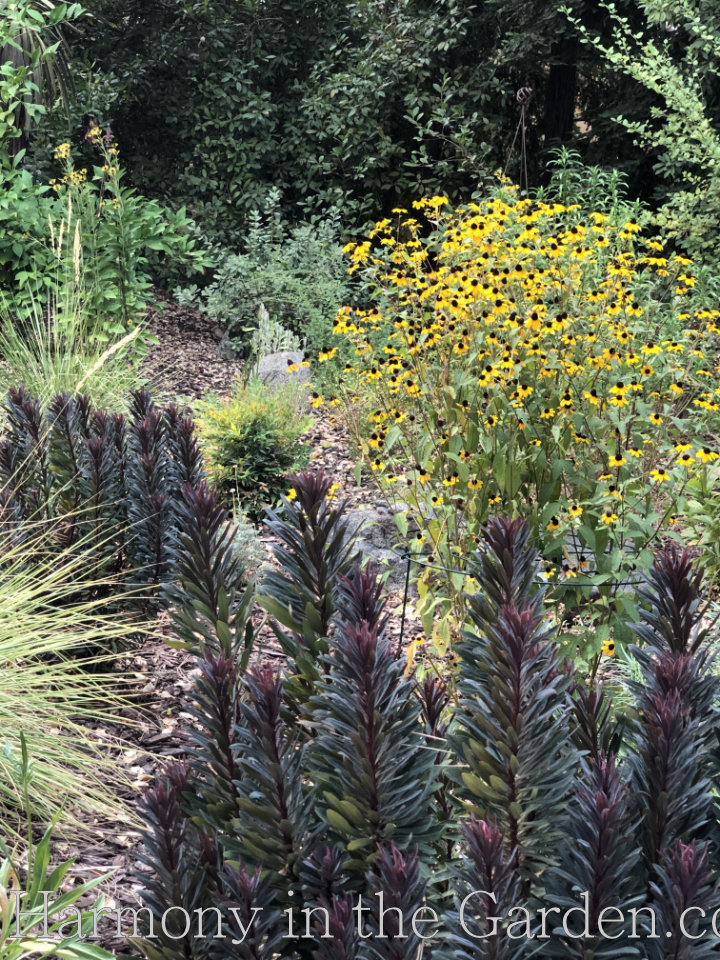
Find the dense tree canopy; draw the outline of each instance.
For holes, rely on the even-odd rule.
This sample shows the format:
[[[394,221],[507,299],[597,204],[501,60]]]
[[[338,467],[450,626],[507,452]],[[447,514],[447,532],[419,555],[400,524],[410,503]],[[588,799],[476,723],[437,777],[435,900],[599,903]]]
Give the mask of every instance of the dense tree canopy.
[[[560,3],[450,0],[360,0],[354,3],[269,0],[237,3],[182,0],[89,0],[93,18],[85,22],[84,56],[111,79],[114,102],[91,104],[113,121],[138,181],[144,188],[189,198],[195,213],[209,227],[229,229],[275,185],[283,191],[286,207],[297,214],[317,213],[337,205],[348,221],[359,221],[426,191],[466,192],[501,168],[517,177],[520,160],[520,137],[510,150],[520,117],[517,90],[530,88],[526,140],[531,180],[540,182],[549,147],[576,140],[588,160],[619,164],[638,177],[643,162],[627,134],[609,122],[614,110],[630,116],[647,95],[606,62],[601,52],[580,42],[580,34]],[[593,2],[576,3],[573,10],[589,30],[607,38],[613,20]]]
[[[623,0],[616,4],[576,0],[534,0],[518,5],[505,0],[354,0],[241,0],[86,0],[86,12],[68,37],[75,53],[73,115],[78,142],[91,121],[113,124],[131,178],[139,190],[188,207],[206,234],[238,247],[249,211],[262,206],[271,188],[281,190],[283,209],[292,221],[336,212],[349,229],[423,194],[441,192],[456,200],[486,186],[498,170],[536,187],[547,182],[553,149],[562,144],[575,148],[584,163],[616,170],[627,179],[629,192],[663,210],[663,223],[678,241],[705,250],[720,217],[717,190],[720,36],[715,5],[707,0]],[[687,218],[703,220],[700,239],[687,240]]]

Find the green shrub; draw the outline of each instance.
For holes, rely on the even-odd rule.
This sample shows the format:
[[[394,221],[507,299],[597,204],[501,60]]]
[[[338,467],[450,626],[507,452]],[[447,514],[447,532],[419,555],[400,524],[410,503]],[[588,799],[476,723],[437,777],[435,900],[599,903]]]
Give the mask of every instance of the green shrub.
[[[288,524],[276,554],[288,599],[296,586],[295,628],[284,634],[288,664],[259,663],[247,671],[232,653],[199,643],[194,719],[187,764],[161,777],[145,796],[145,901],[156,918],[175,905],[189,911],[219,904],[224,931],[213,943],[213,956],[260,958],[415,958],[420,952],[418,931],[385,922],[385,938],[380,929],[380,906],[401,908],[407,921],[416,910],[432,907],[423,956],[480,960],[520,958],[543,946],[552,958],[635,956],[631,907],[653,910],[662,947],[682,943],[681,912],[689,903],[709,912],[684,919],[701,957],[712,956],[713,872],[720,862],[716,825],[717,749],[714,735],[720,686],[709,633],[703,629],[702,581],[678,547],[658,552],[645,580],[637,655],[639,682],[632,687],[630,717],[619,717],[601,686],[590,688],[559,657],[556,633],[544,620],[541,564],[523,521],[492,517],[470,564],[477,586],[469,600],[472,627],[463,637],[456,698],[450,699],[440,680],[428,677],[420,686],[407,677],[404,655],[385,630],[382,599],[375,576],[354,567],[345,578],[337,565],[343,549],[353,550],[329,500],[330,480],[304,475],[296,479],[297,498],[275,515],[273,532]],[[186,957],[195,941],[173,930],[141,946],[155,960]],[[231,943],[238,917],[250,918],[255,907],[260,918],[243,944]],[[582,907],[587,895],[587,934],[575,914],[566,933],[558,917],[565,909]],[[326,561],[335,561],[337,573],[314,598],[315,574]],[[213,583],[214,558],[210,555],[196,582]],[[652,934],[647,910],[637,918],[640,939]],[[353,910],[362,897],[364,946]],[[321,594],[332,600],[333,612],[321,620]],[[545,931],[539,907],[555,911]],[[290,608],[279,600],[276,609],[286,621]],[[297,939],[288,937],[288,916],[292,917]]]
[[[211,479],[229,499],[234,496],[253,519],[261,516],[263,506],[275,502],[287,486],[286,477],[290,471],[299,467],[307,457],[307,447],[299,440],[311,422],[311,417],[301,411],[304,403],[303,388],[291,385],[280,388],[266,385],[256,378],[246,385],[238,382],[228,401],[211,396],[196,404],[197,419]]]
[[[256,210],[250,215],[243,253],[227,255],[218,265],[213,282],[199,294],[196,290],[190,293],[199,298],[204,310],[216,323],[226,327],[238,352],[248,354],[252,336],[257,328],[259,311],[264,307],[270,317],[303,341],[309,351],[318,351],[329,343],[334,315],[348,292],[348,281],[342,253],[337,219],[329,219],[316,224],[289,225],[281,216],[279,191],[271,191],[262,212]]]

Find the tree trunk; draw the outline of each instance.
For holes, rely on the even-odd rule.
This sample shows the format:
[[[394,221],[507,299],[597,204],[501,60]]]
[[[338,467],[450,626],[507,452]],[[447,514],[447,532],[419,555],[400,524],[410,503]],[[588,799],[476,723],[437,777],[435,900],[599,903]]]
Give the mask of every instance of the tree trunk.
[[[555,42],[551,49],[551,64],[546,88],[544,122],[544,135],[546,148],[554,143],[565,142],[570,138],[573,129],[577,84],[576,41],[570,37]]]

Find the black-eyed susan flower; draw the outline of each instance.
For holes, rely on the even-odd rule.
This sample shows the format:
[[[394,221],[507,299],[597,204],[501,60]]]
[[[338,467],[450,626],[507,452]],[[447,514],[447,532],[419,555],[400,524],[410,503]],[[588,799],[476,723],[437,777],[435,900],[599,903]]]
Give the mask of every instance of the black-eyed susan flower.
[[[605,656],[610,657],[614,656],[615,652],[615,644],[613,639],[609,639],[603,642],[602,649],[602,655]]]
[[[551,517],[551,518],[547,525],[547,529],[553,532],[557,530],[561,525],[560,519],[555,515]]]
[[[702,448],[697,450],[696,455],[695,453],[697,459],[704,464],[718,459],[720,455],[716,452],[707,447]]]
[[[667,471],[658,469],[651,470],[649,475],[655,482],[659,483],[668,481],[671,479],[670,475]]]
[[[609,457],[609,466],[612,468],[618,468],[622,466],[626,463],[626,459],[622,455],[618,453]]]
[[[601,521],[607,525],[610,525],[618,521],[618,515],[611,509],[613,508],[609,508],[601,515]]]

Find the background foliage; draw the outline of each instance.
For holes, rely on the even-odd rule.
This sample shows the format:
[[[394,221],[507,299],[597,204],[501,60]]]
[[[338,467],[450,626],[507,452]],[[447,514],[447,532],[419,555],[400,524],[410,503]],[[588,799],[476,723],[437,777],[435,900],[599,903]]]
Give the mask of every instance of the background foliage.
[[[642,83],[621,78],[600,51],[579,42],[579,33],[560,3],[534,2],[520,6],[499,0],[477,5],[463,0],[410,0],[304,3],[288,0],[219,4],[175,0],[171,3],[93,0],[87,5],[96,18],[83,24],[85,56],[111,83],[106,109],[128,151],[134,178],[148,188],[192,199],[192,212],[215,236],[227,236],[274,186],[282,190],[284,205],[294,218],[340,208],[345,222],[356,223],[439,187],[458,198],[507,163],[519,118],[516,91],[525,86],[533,90],[528,113],[528,164],[535,183],[542,173],[548,147],[575,140],[587,161],[620,165],[630,173],[633,186],[641,189],[649,164],[610,117],[616,112],[635,120],[646,110],[650,98]],[[609,42],[614,28],[613,17],[597,5],[579,0],[570,9],[588,30]],[[618,9],[639,29],[643,18],[633,3],[622,3]],[[516,178],[519,168],[519,140],[508,169]]]

